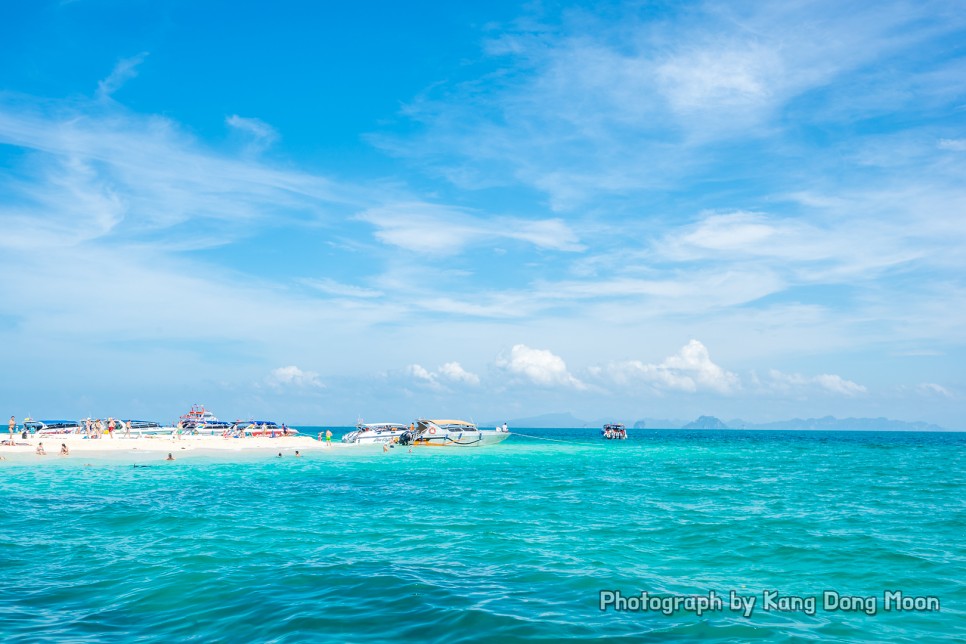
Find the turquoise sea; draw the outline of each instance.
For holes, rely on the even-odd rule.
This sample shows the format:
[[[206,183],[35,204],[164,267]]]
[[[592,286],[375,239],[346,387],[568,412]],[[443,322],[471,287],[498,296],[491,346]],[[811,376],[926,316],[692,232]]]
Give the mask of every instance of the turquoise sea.
[[[496,447],[461,450],[332,450],[299,458],[261,455],[185,456],[173,462],[100,460],[85,456],[0,463],[0,642],[317,642],[590,640],[620,638],[636,641],[937,641],[966,639],[966,433],[686,431],[633,430],[628,441],[603,441],[593,429],[576,430],[527,430]],[[756,602],[751,614],[730,607],[730,593]],[[724,606],[698,612],[695,597],[722,597]],[[622,598],[628,611],[600,610],[601,590],[605,599]]]

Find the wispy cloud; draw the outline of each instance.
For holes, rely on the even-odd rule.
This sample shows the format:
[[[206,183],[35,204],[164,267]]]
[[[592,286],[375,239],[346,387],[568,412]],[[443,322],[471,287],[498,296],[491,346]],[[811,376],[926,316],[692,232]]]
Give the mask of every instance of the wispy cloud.
[[[939,140],[938,147],[939,149],[957,152],[966,152],[966,139],[948,139],[944,138]]]
[[[376,237],[387,244],[414,251],[448,255],[457,254],[470,244],[503,240],[524,242],[540,248],[563,251],[580,251],[584,248],[568,225],[559,219],[529,220],[520,218],[493,216],[484,218],[462,209],[426,203],[396,203],[391,206],[372,208],[358,215],[359,219],[377,227]]]
[[[102,99],[108,99],[124,85],[128,81],[136,77],[138,73],[138,68],[148,56],[148,52],[142,52],[132,57],[121,59],[115,66],[109,76],[98,82],[97,92],[97,96]]]
[[[314,389],[323,388],[324,386],[320,379],[318,373],[310,371],[305,371],[296,366],[292,365],[274,369],[268,376],[267,381],[271,386],[278,388],[309,388]]]
[[[23,237],[4,237],[5,244],[36,243],[39,238],[50,246],[120,234],[132,240],[164,231],[190,220],[196,222],[191,235],[169,238],[171,245],[194,248],[219,245],[246,231],[246,226],[258,221],[279,223],[305,212],[321,220],[344,208],[365,203],[361,190],[353,186],[333,184],[325,178],[233,158],[213,152],[181,130],[175,122],[159,117],[133,115],[119,108],[90,117],[72,107],[31,107],[0,102],[0,142],[26,150],[31,160],[20,176],[11,173],[2,178],[2,186],[17,199],[1,205],[0,216],[11,223],[10,228],[24,233]]]
[[[835,374],[822,374],[814,376],[807,376],[795,373],[786,373],[773,369],[768,373],[770,380],[765,384],[770,390],[787,394],[804,394],[817,389],[824,392],[848,397],[860,396],[869,392],[866,387]]]
[[[323,293],[335,296],[354,298],[377,298],[384,295],[383,291],[353,285],[340,283],[329,278],[321,278],[317,279],[307,278],[300,280],[303,284]]]
[[[382,137],[375,139],[392,153],[426,160],[457,185],[471,188],[522,182],[545,192],[556,209],[573,210],[600,196],[641,194],[653,189],[672,189],[682,179],[709,172],[713,180],[744,180],[747,169],[739,158],[780,161],[799,145],[799,131],[788,127],[805,128],[811,123],[851,123],[861,112],[891,110],[894,103],[922,95],[938,96],[948,85],[947,73],[957,64],[944,56],[934,59],[934,68],[914,67],[908,53],[934,49],[963,29],[965,20],[943,5],[898,3],[846,8],[832,1],[781,5],[708,2],[643,17],[631,5],[616,8],[622,19],[609,22],[586,11],[570,10],[557,17],[523,20],[490,41],[485,50],[501,67],[515,72],[468,80],[463,85],[420,97],[408,106],[405,114],[424,127],[422,144]],[[786,175],[790,184],[801,178],[774,166],[771,174]],[[902,73],[884,74],[879,70],[885,61]],[[731,167],[717,165],[730,157]]]
[[[947,388],[935,383],[920,383],[916,388],[919,393],[928,396],[937,396],[945,398],[953,398],[954,396],[952,392]]]
[[[960,359],[965,341],[966,140],[955,117],[962,113],[966,62],[952,54],[966,33],[966,14],[943,2],[846,5],[829,0],[775,4],[741,1],[661,5],[643,13],[634,1],[583,6],[530,3],[519,21],[486,27],[478,58],[447,69],[447,80],[426,88],[412,87],[402,114],[377,114],[372,140],[395,157],[357,164],[372,149],[352,149],[351,123],[287,114],[281,137],[246,92],[223,92],[215,109],[191,96],[191,110],[149,105],[172,70],[167,45],[120,61],[89,98],[0,93],[0,272],[0,338],[17,364],[50,374],[59,353],[86,362],[119,361],[149,382],[252,382],[279,399],[324,390],[357,415],[362,395],[385,383],[388,365],[411,365],[371,398],[388,402],[460,391],[459,399],[558,403],[561,390],[590,409],[618,391],[624,402],[713,399],[724,406],[740,401],[872,407],[885,390],[951,410],[958,384],[928,369]],[[139,113],[119,102],[138,73],[139,106],[156,113]],[[288,54],[283,44],[264,51],[273,74]],[[316,143],[331,135],[344,144],[353,162]],[[652,347],[684,347],[641,357],[641,337]],[[193,69],[179,68],[196,87],[206,80]]]
[[[481,383],[479,376],[464,369],[459,362],[452,361],[444,364],[434,371],[429,370],[418,364],[412,364],[407,367],[406,372],[414,378],[435,389],[444,389],[446,385],[459,384],[473,386],[477,386]]]
[[[226,124],[232,128],[249,136],[251,140],[248,146],[249,151],[253,153],[260,152],[274,144],[279,138],[279,134],[272,126],[257,118],[243,117],[235,114],[226,118]]]

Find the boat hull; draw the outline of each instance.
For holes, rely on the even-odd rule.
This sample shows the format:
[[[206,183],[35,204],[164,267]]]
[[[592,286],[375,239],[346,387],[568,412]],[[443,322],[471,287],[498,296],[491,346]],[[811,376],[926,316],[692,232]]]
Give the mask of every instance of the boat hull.
[[[484,447],[499,444],[508,438],[511,433],[493,430],[478,430],[480,431],[450,432],[438,431],[434,434],[424,433],[412,442],[412,446],[427,447]]]

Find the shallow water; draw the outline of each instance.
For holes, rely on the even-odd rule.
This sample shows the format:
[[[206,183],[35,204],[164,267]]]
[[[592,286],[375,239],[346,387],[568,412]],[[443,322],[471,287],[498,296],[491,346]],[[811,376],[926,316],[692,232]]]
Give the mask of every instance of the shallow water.
[[[453,641],[611,638],[741,641],[753,638],[898,641],[966,637],[966,485],[966,433],[632,431],[628,441],[602,441],[593,430],[520,430],[536,438],[514,436],[500,446],[465,450],[332,450],[299,458],[235,453],[230,460],[193,454],[169,463],[139,455],[138,467],[119,459],[69,458],[0,463],[0,571],[0,639],[7,642],[136,640],[141,641]],[[639,597],[642,590],[662,597],[716,593],[725,600],[721,611],[600,611],[602,589]],[[939,611],[885,611],[883,592],[939,598]],[[823,609],[822,592],[876,598],[874,613]],[[762,592],[817,598],[817,611],[764,609]],[[757,598],[750,618],[728,606],[729,591]]]

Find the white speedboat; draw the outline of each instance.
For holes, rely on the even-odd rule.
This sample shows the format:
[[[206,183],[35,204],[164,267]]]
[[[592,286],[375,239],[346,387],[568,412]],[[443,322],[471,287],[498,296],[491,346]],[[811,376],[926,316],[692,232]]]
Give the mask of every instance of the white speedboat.
[[[157,422],[141,420],[130,419],[120,421],[120,425],[115,431],[115,435],[124,438],[142,438],[169,437],[175,433],[178,428],[171,426],[165,426]]]
[[[405,431],[398,442],[403,445],[453,447],[474,447],[498,444],[510,436],[510,431],[503,429],[481,430],[473,423],[461,420],[440,420],[420,419],[415,422],[415,429]]]
[[[247,421],[237,421],[223,434],[227,437],[266,437],[273,438],[291,436],[295,436],[299,434],[299,430],[289,427],[283,423],[280,425],[274,421],[256,420],[249,420]]]
[[[402,423],[398,423],[383,422],[381,423],[361,423],[357,424],[356,429],[342,436],[342,443],[359,444],[384,443],[394,443],[398,442],[401,435],[408,430],[410,426]]]
[[[188,413],[181,416],[179,420],[179,425],[182,430],[182,435],[207,436],[222,435],[233,427],[231,422],[221,421],[213,414],[202,405],[197,404],[192,406]]]
[[[38,437],[51,439],[54,438],[65,438],[81,436],[85,435],[85,428],[83,423],[77,421],[63,420],[39,420],[25,419],[23,425],[24,430]]]
[[[610,440],[627,440],[627,434],[625,425],[618,423],[609,423],[604,425],[601,431],[603,438]]]

